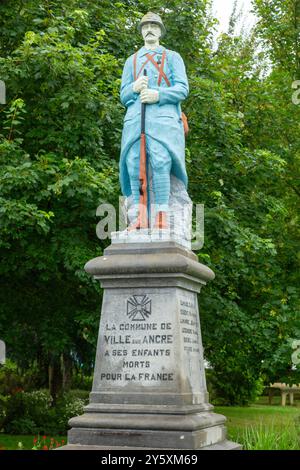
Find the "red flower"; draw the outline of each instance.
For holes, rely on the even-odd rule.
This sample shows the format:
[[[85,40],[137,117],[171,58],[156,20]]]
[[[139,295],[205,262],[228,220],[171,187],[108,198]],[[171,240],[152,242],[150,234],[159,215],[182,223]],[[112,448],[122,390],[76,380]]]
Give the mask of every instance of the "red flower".
[[[48,450],[48,449],[47,445],[44,445],[43,448],[43,450]]]
[[[62,440],[62,444],[66,443],[64,442],[66,441]]]
[[[34,445],[37,441],[37,438],[35,437],[33,441]]]
[[[43,440],[46,440],[47,438],[47,436],[43,436]]]

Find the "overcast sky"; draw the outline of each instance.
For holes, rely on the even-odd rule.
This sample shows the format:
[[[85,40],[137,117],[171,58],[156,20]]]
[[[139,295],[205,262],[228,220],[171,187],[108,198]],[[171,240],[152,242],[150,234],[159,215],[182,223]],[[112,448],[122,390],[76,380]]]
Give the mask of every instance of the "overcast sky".
[[[219,28],[219,32],[226,32],[228,27],[229,18],[231,14],[235,0],[213,0],[213,8],[214,16],[218,19],[220,23]],[[243,9],[243,19],[245,26],[250,27],[255,23],[255,16],[250,13],[251,7],[251,0],[238,0],[238,9]]]

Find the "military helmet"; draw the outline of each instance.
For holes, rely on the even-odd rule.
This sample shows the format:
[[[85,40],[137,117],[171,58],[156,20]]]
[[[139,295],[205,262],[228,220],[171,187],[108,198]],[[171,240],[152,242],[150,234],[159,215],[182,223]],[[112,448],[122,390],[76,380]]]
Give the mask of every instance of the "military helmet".
[[[145,15],[144,15],[140,22],[138,26],[139,31],[141,32],[141,29],[144,24],[149,23],[155,23],[159,25],[161,27],[162,35],[163,37],[166,33],[166,29],[164,25],[160,16],[159,15],[152,12],[149,12]]]

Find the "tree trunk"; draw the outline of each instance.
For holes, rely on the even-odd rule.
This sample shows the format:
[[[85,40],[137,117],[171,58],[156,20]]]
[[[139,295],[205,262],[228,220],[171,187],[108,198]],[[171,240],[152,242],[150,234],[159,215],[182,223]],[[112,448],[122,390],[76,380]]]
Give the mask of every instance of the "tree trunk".
[[[62,387],[65,392],[71,388],[72,372],[72,360],[70,356],[69,355],[64,353],[61,357],[62,371]]]
[[[59,393],[61,392],[63,383],[62,382],[62,377],[61,362],[59,358],[52,358],[49,365],[49,389],[50,395],[52,398],[52,406],[55,406]]]

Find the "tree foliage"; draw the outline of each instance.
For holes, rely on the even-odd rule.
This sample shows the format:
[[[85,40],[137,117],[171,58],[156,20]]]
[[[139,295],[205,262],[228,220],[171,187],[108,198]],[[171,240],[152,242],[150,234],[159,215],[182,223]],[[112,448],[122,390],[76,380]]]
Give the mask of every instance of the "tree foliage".
[[[111,202],[116,206],[119,192],[118,168],[122,123],[124,112],[119,102],[120,77],[125,59],[142,44],[136,26],[142,15],[151,9],[162,15],[168,32],[163,41],[165,47],[179,51],[186,63],[190,85],[190,96],[183,106],[189,117],[191,132],[187,140],[187,164],[189,175],[189,190],[194,203],[205,203],[205,246],[197,255],[216,272],[216,280],[203,291],[201,299],[202,328],[204,337],[205,355],[213,367],[216,392],[229,403],[248,403],[260,389],[262,381],[299,381],[299,372],[291,368],[291,339],[300,337],[298,288],[299,282],[298,214],[299,198],[299,107],[292,103],[292,81],[299,77],[299,14],[297,1],[255,0],[254,6],[259,19],[254,31],[235,36],[232,28],[213,44],[214,23],[208,0],[170,0],[164,5],[158,0],[91,1],[5,0],[0,4],[0,77],[7,85],[7,105],[0,106],[0,252],[1,256],[0,319],[0,337],[7,342],[8,354],[24,367],[37,364],[45,381],[45,368],[57,366],[64,356],[80,367],[92,370],[99,317],[99,288],[83,271],[84,262],[102,253],[105,242],[97,240],[95,232],[97,206],[102,202]]]

